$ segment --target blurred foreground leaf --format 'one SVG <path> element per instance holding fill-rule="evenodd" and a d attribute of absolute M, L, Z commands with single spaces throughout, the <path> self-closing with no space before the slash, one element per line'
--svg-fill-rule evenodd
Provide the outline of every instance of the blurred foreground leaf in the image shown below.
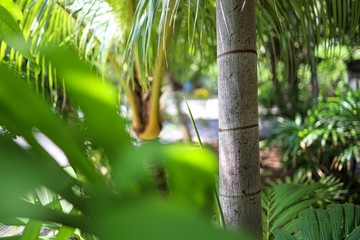
<path fill-rule="evenodd" d="M 226 232 L 213 227 L 210 222 L 216 166 L 216 159 L 211 152 L 190 146 L 153 144 L 142 144 L 134 146 L 130 137 L 126 132 L 124 122 L 118 111 L 117 94 L 113 87 L 105 83 L 85 64 L 79 61 L 75 53 L 68 49 L 59 49 L 49 48 L 43 50 L 46 58 L 57 70 L 58 75 L 63 79 L 65 88 L 78 110 L 84 115 L 75 123 L 70 119 L 66 123 L 23 79 L 6 67 L 0 64 L 0 125 L 13 133 L 23 137 L 29 145 L 28 149 L 21 147 L 8 137 L 0 136 L 0 182 L 6 183 L 2 190 L 6 194 L 0 194 L 0 221 L 10 223 L 12 219 L 24 218 L 27 224 L 22 237 L 35 239 L 40 226 L 50 226 L 58 232 L 56 239 L 65 239 L 79 234 L 84 239 L 147 239 L 251 239 L 249 236 Z M 71 165 L 63 169 L 43 148 L 34 136 L 38 132 L 42 133 L 64 152 Z M 155 186 L 151 168 L 152 164 L 164 167 L 169 185 L 168 196 L 159 193 Z M 93 152 L 98 155 L 94 158 Z"/>
<path fill-rule="evenodd" d="M 5 42 L 12 47 L 22 55 L 26 58 L 32 62 L 31 66 L 34 71 L 38 73 L 40 72 L 40 67 L 36 63 L 36 61 L 30 51 L 30 46 L 25 39 L 22 30 L 21 30 L 17 21 L 22 21 L 22 14 L 19 8 L 14 4 L 7 0 L 2 0 L 2 2 L 0 5 L 0 40 Z"/>

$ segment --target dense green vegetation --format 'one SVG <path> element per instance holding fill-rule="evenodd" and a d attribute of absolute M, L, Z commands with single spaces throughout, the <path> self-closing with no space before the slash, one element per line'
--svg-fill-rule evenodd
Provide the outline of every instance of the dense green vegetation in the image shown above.
<path fill-rule="evenodd" d="M 203 88 L 196 89 L 192 94 L 205 98 L 217 92 L 216 73 L 215 1 L 157 1 L 153 5 L 146 1 L 106 1 L 0 0 L 0 190 L 0 226 L 24 226 L 19 235 L 0 239 L 250 239 L 246 233 L 233 233 L 226 229 L 217 191 L 217 155 L 201 143 L 201 135 L 197 135 L 200 144 L 164 144 L 157 140 L 161 127 L 159 99 L 163 85 L 188 81 Z M 360 148 L 360 95 L 359 70 L 355 67 L 360 58 L 360 1 L 282 1 L 262 0 L 257 2 L 259 103 L 268 117 L 278 119 L 266 146 L 281 149 L 284 177 L 262 186 L 262 222 L 264 239 L 360 239 L 360 180 L 359 176 Z M 60 166 L 56 157 L 41 143 L 44 139 L 60 150 L 69 162 Z M 132 120 L 121 115 L 121 106 L 127 106 L 133 110 Z M 20 136 L 27 144 L 19 144 Z M 44 236 L 44 230 L 49 230 L 49 236 Z"/>
<path fill-rule="evenodd" d="M 349 174 L 357 177 L 355 173 L 355 165 L 359 160 L 359 143 L 360 95 L 358 90 L 353 90 L 348 86 L 338 90 L 334 97 L 329 97 L 319 103 L 309 110 L 303 121 L 299 114 L 294 120 L 285 119 L 273 132 L 272 143 L 282 142 L 282 146 L 284 154 L 283 160 L 287 165 L 288 168 L 292 167 L 296 170 L 306 169 L 320 178 L 319 174 L 329 174 L 335 170 L 339 171 L 343 169 Z"/>
<path fill-rule="evenodd" d="M 132 140 L 124 130 L 123 119 L 117 114 L 116 93 L 112 86 L 105 84 L 84 64 L 79 62 L 75 53 L 63 49 L 47 49 L 45 55 L 57 68 L 58 74 L 62 76 L 72 98 L 85 117 L 76 121 L 66 121 L 52 111 L 51 105 L 47 103 L 27 84 L 26 80 L 3 65 L 1 67 L 1 125 L 12 133 L 24 137 L 30 148 L 22 148 L 13 142 L 9 136 L 1 136 L 1 180 L 4 184 L 1 195 L 0 218 L 2 223 L 21 225 L 27 225 L 22 239 L 37 239 L 41 227 L 47 222 L 57 223 L 43 226 L 59 231 L 57 239 L 66 239 L 74 234 L 80 238 L 93 239 L 87 234 L 94 234 L 102 239 L 135 238 L 165 239 L 234 238 L 213 228 L 202 219 L 212 214 L 213 184 L 213 177 L 216 172 L 216 160 L 214 155 L 207 150 L 202 151 L 192 146 L 165 146 L 155 143 L 148 143 L 143 146 L 132 146 Z M 69 167 L 61 168 L 41 146 L 36 139 L 39 133 L 43 134 L 63 150 L 70 163 Z M 152 178 L 152 166 L 160 166 L 167 167 L 171 196 L 164 198 L 163 193 L 158 190 L 156 180 Z M 21 220 L 13 217 L 29 218 L 34 220 Z M 82 233 L 76 233 L 75 229 L 81 229 Z M 13 94 L 13 89 L 17 89 L 17 95 Z M 87 88 L 82 87 L 86 80 Z M 36 191 L 28 192 L 36 187 Z"/>

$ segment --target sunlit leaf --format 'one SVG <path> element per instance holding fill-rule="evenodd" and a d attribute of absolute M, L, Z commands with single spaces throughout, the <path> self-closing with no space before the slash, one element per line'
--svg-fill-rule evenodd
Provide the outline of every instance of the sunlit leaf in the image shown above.
<path fill-rule="evenodd" d="M 14 20 L 19 21 L 21 22 L 23 19 L 23 15 L 20 8 L 13 2 L 15 1 L 9 0 L 3 0 L 1 1 L 0 2 L 0 6 L 2 6 L 4 8 L 13 16 Z"/>
<path fill-rule="evenodd" d="M 25 227 L 24 231 L 21 237 L 21 240 L 36 239 L 39 237 L 41 228 L 42 226 L 42 222 L 34 220 L 29 220 Z"/>
<path fill-rule="evenodd" d="M 26 41 L 20 28 L 18 23 L 15 21 L 19 19 L 14 19 L 14 16 L 10 13 L 6 7 L 13 6 L 5 3 L 0 5 L 0 40 L 4 41 L 9 45 L 16 49 L 21 54 L 35 64 L 35 60 L 30 51 L 29 45 Z M 19 18 L 19 13 L 14 10 L 10 7 L 10 11 L 14 12 L 17 18 Z M 38 66 L 33 69 L 38 72 L 41 70 Z M 32 65 L 36 67 L 36 64 Z"/>

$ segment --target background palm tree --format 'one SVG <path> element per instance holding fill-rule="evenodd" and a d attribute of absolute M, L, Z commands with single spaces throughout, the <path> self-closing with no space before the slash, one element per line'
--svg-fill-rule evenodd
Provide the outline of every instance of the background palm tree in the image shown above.
<path fill-rule="evenodd" d="M 75 47 L 81 56 L 86 59 L 105 76 L 113 80 L 127 96 L 127 100 L 132 111 L 132 124 L 135 132 L 141 139 L 153 139 L 158 137 L 161 127 L 160 107 L 159 100 L 163 83 L 164 72 L 168 71 L 173 78 L 172 71 L 177 73 L 176 79 L 187 78 L 204 68 L 208 67 L 208 62 L 214 62 L 215 54 L 205 50 L 210 46 L 215 46 L 214 30 L 215 16 L 210 17 L 209 13 L 214 12 L 214 5 L 208 5 L 197 3 L 191 1 L 180 5 L 180 1 L 151 2 L 145 1 L 102 1 L 86 0 L 82 1 L 52 0 L 35 1 L 31 0 L 19 0 L 15 2 L 24 12 L 24 18 L 21 25 L 25 38 L 31 45 L 32 52 L 36 57 L 36 61 L 31 62 L 26 60 L 3 42 L 1 46 L 1 59 L 10 62 L 14 62 L 18 69 L 26 73 L 28 77 L 34 79 L 36 87 L 41 91 L 50 93 L 50 97 L 60 110 L 71 111 L 65 107 L 71 107 L 66 102 L 66 90 L 57 88 L 56 72 L 50 65 L 44 65 L 45 61 L 38 53 L 39 47 L 50 43 Z M 179 60 L 188 60 L 190 55 L 194 56 L 195 70 L 190 69 L 193 65 L 178 67 Z M 38 74 L 33 71 L 33 62 L 41 65 L 43 70 Z M 179 49 L 179 44 L 185 44 L 190 38 L 191 42 L 187 50 Z M 205 63 L 198 61 L 203 54 L 207 57 Z M 190 16 L 196 19 L 194 24 L 189 23 Z M 207 41 L 205 47 L 199 47 L 203 41 Z M 157 15 L 159 6 L 163 12 Z M 157 29 L 153 24 L 159 24 Z M 201 27 L 201 31 L 194 30 Z M 188 28 L 174 26 L 187 26 Z"/>
<path fill-rule="evenodd" d="M 318 100 L 319 86 L 317 72 L 317 66 L 320 61 L 329 58 L 334 58 L 341 55 L 338 46 L 343 46 L 349 50 L 350 60 L 355 53 L 355 50 L 359 48 L 360 42 L 360 31 L 359 27 L 360 19 L 360 15 L 359 11 L 360 5 L 359 1 L 349 0 L 341 1 L 343 0 L 332 1 L 328 0 L 320 1 L 298 1 L 294 2 L 284 1 L 261 0 L 257 2 L 257 19 L 258 41 L 263 50 L 260 57 L 264 56 L 270 60 L 269 66 L 272 73 L 272 80 L 275 90 L 272 97 L 281 110 L 283 115 L 294 117 L 297 112 L 306 112 L 308 105 L 296 104 L 300 102 L 299 93 L 300 78 L 298 73 L 301 66 L 309 66 L 311 75 L 311 90 L 314 103 Z M 279 78 L 279 67 L 283 62 L 285 67 L 280 75 L 284 76 L 283 82 Z M 305 109 L 298 108 L 305 105 Z M 324 51 L 323 55 L 321 52 L 322 48 Z"/>
<path fill-rule="evenodd" d="M 59 87 L 56 80 L 56 71 L 49 66 L 44 66 L 40 75 L 32 73 L 29 68 L 34 70 L 33 62 L 43 65 L 44 59 L 37 52 L 39 46 L 51 42 L 57 44 L 75 46 L 81 55 L 94 65 L 104 75 L 110 76 L 123 90 L 132 109 L 133 128 L 138 135 L 156 137 L 161 127 L 160 111 L 158 102 L 163 74 L 165 70 L 171 72 L 178 79 L 187 79 L 198 70 L 205 70 L 215 62 L 215 1 L 187 1 L 173 0 L 162 1 L 134 0 L 130 1 L 58 0 L 15 0 L 24 13 L 24 18 L 20 23 L 25 36 L 31 46 L 33 54 L 37 55 L 36 60 L 31 62 L 24 61 L 23 56 L 8 48 L 5 42 L 1 43 L 0 59 L 10 62 L 34 79 L 39 91 Z M 292 116 L 297 110 L 299 80 L 297 73 L 301 64 L 307 63 L 311 70 L 312 91 L 315 101 L 318 91 L 316 68 L 317 62 L 323 58 L 336 56 L 335 47 L 340 44 L 352 49 L 359 45 L 359 2 L 355 0 L 337 1 L 298 1 L 294 3 L 283 1 L 262 0 L 257 2 L 257 34 L 259 57 L 270 59 L 269 65 L 275 90 L 273 97 L 283 113 Z M 61 110 L 66 108 L 66 91 L 47 91 L 54 102 Z M 284 76 L 285 82 L 278 79 L 276 69 L 284 62 L 284 68 L 280 74 Z M 320 57 L 318 51 L 324 45 L 326 55 Z M 180 64 L 191 61 L 194 65 Z M 148 128 L 149 134 L 141 134 Z M 285 102 L 289 103 L 286 107 Z"/>

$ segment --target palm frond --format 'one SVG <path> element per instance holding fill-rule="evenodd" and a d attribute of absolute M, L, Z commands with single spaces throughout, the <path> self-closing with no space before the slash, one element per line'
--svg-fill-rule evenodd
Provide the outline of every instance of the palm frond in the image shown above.
<path fill-rule="evenodd" d="M 1 27 L 0 36 L 0 40 L 5 41 L 1 43 L 0 56 L 0 60 L 3 60 L 5 56 L 6 50 L 7 45 L 14 47 L 24 56 L 31 62 L 35 62 L 35 58 L 31 54 L 29 45 L 28 45 L 20 28 L 18 22 L 22 22 L 23 16 L 19 8 L 11 1 L 5 0 L 0 5 L 0 10 L 1 14 L 0 21 L 0 29 Z"/>
<path fill-rule="evenodd" d="M 317 61 L 320 57 L 319 47 L 325 48 L 326 58 L 339 54 L 336 50 L 338 45 L 347 45 L 350 49 L 358 46 L 360 42 L 359 25 L 360 17 L 359 4 L 357 0 L 335 1 L 328 0 L 324 1 L 299 1 L 293 2 L 277 0 L 263 0 L 257 2 L 257 25 L 259 45 L 266 48 L 265 54 L 271 54 L 276 62 L 282 61 L 285 66 L 283 74 L 289 86 L 297 85 L 298 77 L 297 73 L 300 66 L 305 63 L 309 65 L 312 73 L 313 95 L 317 95 L 318 91 L 316 75 Z M 135 49 L 139 49 L 138 53 L 142 71 L 142 85 L 146 87 L 150 84 L 146 81 L 146 77 L 151 76 L 155 57 L 159 48 L 165 49 L 169 69 L 179 75 L 179 79 L 189 79 L 195 71 L 190 68 L 184 69 L 182 62 L 194 62 L 195 69 L 200 71 L 210 64 L 216 62 L 215 50 L 216 46 L 215 39 L 215 1 L 185 0 L 187 1 L 173 0 L 160 1 L 140 0 L 137 5 L 132 26 L 125 53 L 124 58 L 130 62 L 134 61 Z M 164 46 L 159 46 L 160 40 L 164 35 L 165 24 L 164 19 L 168 14 L 172 14 L 170 24 L 173 29 L 173 41 L 170 50 Z M 175 5 L 174 11 L 169 13 L 169 5 L 173 1 Z M 183 71 L 187 77 L 182 76 Z"/>
<path fill-rule="evenodd" d="M 178 70 L 179 62 L 185 62 L 190 61 L 200 66 L 202 65 L 200 59 L 209 65 L 210 61 L 215 62 L 216 60 L 214 49 L 216 45 L 215 41 L 216 37 L 215 32 L 215 1 L 206 1 L 194 0 L 186 1 L 174 0 L 158 1 L 140 0 L 135 11 L 134 19 L 127 45 L 124 60 L 133 61 L 135 52 L 135 45 L 139 48 L 139 56 L 141 67 L 144 71 L 143 77 L 151 76 L 155 58 L 160 48 L 165 51 L 167 66 L 175 72 L 179 73 L 188 71 L 184 67 L 190 68 L 189 66 L 181 65 L 182 71 Z M 166 47 L 164 41 L 160 44 L 161 40 L 165 37 L 165 33 L 170 31 L 172 37 L 169 39 L 171 47 Z M 148 83 L 143 81 L 142 84 L 146 86 Z M 199 55 L 194 57 L 194 52 Z M 169 18 L 168 23 L 164 20 Z M 172 29 L 164 31 L 168 28 Z"/>
<path fill-rule="evenodd" d="M 0 56 L 1 60 L 8 62 L 15 66 L 19 71 L 26 75 L 28 79 L 33 81 L 36 89 L 41 93 L 48 96 L 53 103 L 61 109 L 65 108 L 66 104 L 66 87 L 59 88 L 59 82 L 56 70 L 39 53 L 40 48 L 49 44 L 53 44 L 61 46 L 68 46 L 76 48 L 81 56 L 88 61 L 105 75 L 109 71 L 108 62 L 109 54 L 115 59 L 119 59 L 119 53 L 124 46 L 125 39 L 119 21 L 116 21 L 116 17 L 113 10 L 106 1 L 82 0 L 84 1 L 62 0 L 43 0 L 39 1 L 29 0 L 17 0 L 15 3 L 23 17 L 21 18 L 20 27 L 25 38 L 29 44 L 32 55 L 24 53 L 18 45 L 11 49 L 5 42 L 0 42 Z M 34 72 L 34 63 L 41 66 L 42 72 Z M 23 56 L 29 60 L 24 59 Z"/>
<path fill-rule="evenodd" d="M 259 40 L 266 46 L 270 45 L 269 51 L 273 51 L 275 55 L 278 49 L 274 49 L 275 44 L 274 41 L 280 41 L 280 59 L 284 61 L 286 66 L 286 71 L 285 76 L 291 77 L 290 81 L 294 81 L 300 61 L 305 61 L 314 68 L 316 61 L 311 61 L 320 46 L 325 46 L 326 57 L 331 57 L 338 53 L 334 52 L 336 45 L 347 45 L 349 48 L 360 45 L 360 30 L 359 26 L 360 18 L 360 7 L 359 2 L 355 0 L 337 1 L 325 0 L 327 1 L 297 1 L 263 0 L 257 2 L 258 29 Z"/>
<path fill-rule="evenodd" d="M 298 216 L 298 228 L 294 231 L 285 231 L 283 230 L 275 232 L 276 239 L 319 239 L 323 240 L 328 239 L 359 239 L 360 235 L 360 227 L 358 219 L 360 218 L 360 206 L 349 203 L 345 204 L 331 204 L 326 207 L 326 209 L 315 209 L 309 208 L 301 211 Z"/>
<path fill-rule="evenodd" d="M 341 189 L 343 185 L 329 176 L 327 179 L 322 182 L 313 182 L 307 183 L 304 179 L 290 180 L 289 178 L 284 182 L 273 183 L 271 187 L 267 188 L 264 188 L 262 196 L 263 222 L 263 229 L 264 239 L 272 239 L 288 235 L 284 232 L 295 232 L 298 227 L 298 222 L 297 215 L 300 211 L 327 201 L 335 201 L 343 191 Z M 327 189 L 333 189 L 329 192 Z"/>
<path fill-rule="evenodd" d="M 7 183 L 2 190 L 8 194 L 0 194 L 0 221 L 19 218 L 31 220 L 21 224 L 26 225 L 25 237 L 36 238 L 40 224 L 44 227 L 46 222 L 52 222 L 65 240 L 68 233 L 62 226 L 67 226 L 88 235 L 83 239 L 94 239 L 93 235 L 102 239 L 145 239 L 237 239 L 241 237 L 251 239 L 245 236 L 227 233 L 211 226 L 207 220 L 212 209 L 213 183 L 216 170 L 216 157 L 208 150 L 200 151 L 191 147 L 181 147 L 177 145 L 166 146 L 154 143 L 150 143 L 135 147 L 131 143 L 131 137 L 124 131 L 123 120 L 117 111 L 116 91 L 111 84 L 107 84 L 86 64 L 79 60 L 76 53 L 65 48 L 46 49 L 40 52 L 55 65 L 59 75 L 63 78 L 71 96 L 79 105 L 85 116 L 79 127 L 75 127 L 69 122 L 63 121 L 41 97 L 26 82 L 24 78 L 0 63 L 0 102 L 2 113 L 0 117 L 0 125 L 4 125 L 7 129 L 24 137 L 32 148 L 26 149 L 21 147 L 8 137 L 0 135 L 0 147 L 1 157 L 0 180 Z M 39 145 L 34 136 L 34 129 L 40 131 L 62 150 L 68 158 L 73 175 L 57 164 L 51 156 Z M 171 189 L 171 196 L 164 198 L 155 188 L 147 168 L 150 163 L 157 163 L 165 166 L 169 175 L 169 185 Z M 99 147 L 104 156 L 101 161 L 109 171 L 104 173 L 84 147 L 84 143 Z M 61 204 L 61 196 L 74 206 L 68 212 Z M 46 197 L 46 191 L 40 190 L 40 185 L 50 189 L 57 197 Z M 13 89 L 17 89 L 18 95 L 12 94 Z M 27 195 L 35 190 L 37 195 Z M 37 106 L 32 109 L 27 106 Z"/>

